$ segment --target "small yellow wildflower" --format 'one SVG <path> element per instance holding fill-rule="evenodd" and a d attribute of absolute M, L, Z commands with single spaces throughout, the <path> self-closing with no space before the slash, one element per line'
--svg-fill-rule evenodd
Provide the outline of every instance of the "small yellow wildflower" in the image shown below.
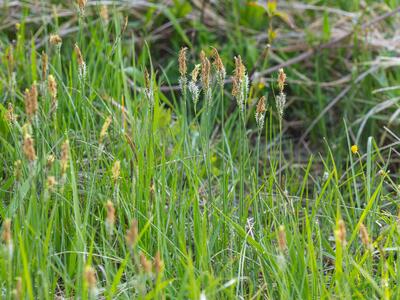
<path fill-rule="evenodd" d="M 351 150 L 353 154 L 357 154 L 358 152 L 358 146 L 357 145 L 353 145 L 352 147 L 351 145 Z"/>

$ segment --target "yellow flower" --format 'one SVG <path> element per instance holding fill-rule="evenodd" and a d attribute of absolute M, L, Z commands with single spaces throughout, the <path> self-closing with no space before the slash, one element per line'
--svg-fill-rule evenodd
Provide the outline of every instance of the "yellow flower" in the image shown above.
<path fill-rule="evenodd" d="M 351 150 L 353 154 L 357 154 L 358 152 L 358 146 L 356 145 L 352 145 L 351 148 Z"/>

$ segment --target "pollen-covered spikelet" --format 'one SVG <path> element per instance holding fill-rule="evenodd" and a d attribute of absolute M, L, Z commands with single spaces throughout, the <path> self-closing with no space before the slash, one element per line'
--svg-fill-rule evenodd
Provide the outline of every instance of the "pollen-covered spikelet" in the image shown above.
<path fill-rule="evenodd" d="M 48 156 L 46 162 L 46 166 L 48 169 L 52 169 L 50 168 L 52 167 L 55 160 L 55 156 L 51 154 L 49 155 Z"/>
<path fill-rule="evenodd" d="M 279 89 L 281 93 L 284 91 L 284 88 L 286 80 L 286 75 L 283 69 L 281 67 L 278 72 L 278 81 L 277 79 Z"/>
<path fill-rule="evenodd" d="M 161 258 L 160 252 L 158 250 L 155 256 L 153 264 L 154 270 L 156 275 L 158 275 L 162 273 L 164 267 L 164 263 Z"/>
<path fill-rule="evenodd" d="M 346 227 L 345 222 L 341 219 L 340 219 L 337 224 L 337 228 L 335 231 L 335 235 L 337 242 L 339 242 L 342 247 L 346 246 L 347 241 L 346 238 Z"/>
<path fill-rule="evenodd" d="M 107 24 L 108 24 L 109 20 L 109 16 L 108 7 L 107 5 L 101 5 L 99 14 L 102 20 Z"/>
<path fill-rule="evenodd" d="M 61 147 L 61 155 L 60 159 L 61 171 L 61 175 L 65 175 L 68 167 L 69 153 L 69 140 L 65 140 Z"/>
<path fill-rule="evenodd" d="M 84 279 L 87 286 L 90 294 L 93 295 L 97 294 L 96 293 L 96 287 L 97 283 L 96 272 L 94 268 L 88 265 L 88 266 L 85 267 L 84 274 Z"/>
<path fill-rule="evenodd" d="M 51 113 L 52 113 L 56 110 L 58 105 L 57 96 L 57 83 L 53 75 L 50 74 L 48 77 L 48 89 L 49 93 L 51 96 Z"/>
<path fill-rule="evenodd" d="M 152 111 L 154 107 L 154 99 L 153 86 L 152 84 L 150 75 L 146 67 L 144 70 L 144 78 L 145 90 L 145 94 L 149 102 L 150 106 L 150 111 Z"/>
<path fill-rule="evenodd" d="M 55 99 L 57 96 L 57 83 L 53 75 L 50 74 L 48 77 L 48 90 L 52 98 Z"/>
<path fill-rule="evenodd" d="M 265 100 L 265 96 L 262 96 L 259 100 L 257 104 L 255 116 L 256 122 L 260 130 L 263 128 L 265 116 L 266 107 Z"/>
<path fill-rule="evenodd" d="M 87 0 L 77 0 L 77 4 L 81 15 L 82 14 L 83 16 L 85 9 L 85 5 L 86 7 Z"/>
<path fill-rule="evenodd" d="M 13 250 L 12 236 L 11 227 L 11 220 L 9 219 L 5 219 L 3 223 L 2 239 L 7 249 L 9 255 L 12 256 Z"/>
<path fill-rule="evenodd" d="M 187 47 L 182 47 L 179 52 L 178 61 L 180 77 L 179 82 L 182 93 L 184 94 L 186 93 L 187 79 L 186 74 L 187 76 L 187 66 L 186 59 Z"/>
<path fill-rule="evenodd" d="M 49 40 L 51 45 L 56 46 L 60 46 L 62 42 L 62 38 L 57 34 L 51 34 Z"/>
<path fill-rule="evenodd" d="M 22 175 L 22 164 L 21 160 L 16 160 L 14 163 L 14 171 L 13 173 L 16 180 L 17 181 L 19 181 L 21 179 Z"/>
<path fill-rule="evenodd" d="M 99 144 L 102 144 L 107 134 L 108 130 L 109 127 L 112 121 L 112 117 L 110 116 L 108 116 L 104 122 L 100 132 L 99 140 Z"/>
<path fill-rule="evenodd" d="M 281 67 L 278 72 L 278 79 L 277 81 L 280 92 L 276 98 L 276 102 L 278 113 L 281 120 L 283 117 L 285 107 L 286 103 L 286 95 L 284 92 L 284 88 L 286 80 L 286 74 L 285 74 L 283 69 Z"/>
<path fill-rule="evenodd" d="M 127 232 L 126 237 L 126 241 L 129 248 L 131 248 L 136 244 L 138 236 L 138 224 L 137 220 L 133 220 L 131 223 L 129 230 Z"/>
<path fill-rule="evenodd" d="M 8 106 L 5 116 L 6 120 L 10 123 L 12 123 L 16 122 L 17 118 L 17 116 L 14 112 L 14 108 L 11 102 L 10 103 L 9 101 Z"/>
<path fill-rule="evenodd" d="M 192 100 L 195 106 L 196 106 L 197 103 L 199 98 L 200 91 L 198 85 L 197 87 L 198 76 L 200 71 L 201 65 L 197 63 L 191 73 L 191 79 L 189 83 L 188 88 L 192 96 Z"/>
<path fill-rule="evenodd" d="M 368 231 L 365 225 L 361 223 L 359 231 L 360 231 L 360 237 L 363 245 L 369 250 L 373 250 L 373 246 L 372 246 Z"/>
<path fill-rule="evenodd" d="M 47 187 L 51 192 L 57 184 L 57 182 L 54 176 L 48 176 L 47 178 L 46 185 L 47 183 Z"/>
<path fill-rule="evenodd" d="M 25 104 L 25 111 L 29 119 L 32 119 L 35 115 L 38 109 L 38 93 L 36 85 L 36 83 L 33 83 L 30 89 L 26 89 L 24 98 Z"/>
<path fill-rule="evenodd" d="M 220 56 L 216 48 L 213 48 L 212 57 L 213 55 L 213 64 L 216 71 L 218 84 L 222 87 L 224 86 L 224 83 L 226 75 L 226 71 L 224 65 Z"/>
<path fill-rule="evenodd" d="M 42 52 L 41 58 L 42 66 L 42 80 L 44 81 L 46 77 L 48 65 L 48 58 L 47 54 L 43 51 Z"/>
<path fill-rule="evenodd" d="M 28 160 L 28 161 L 32 162 L 36 160 L 36 152 L 34 146 L 34 141 L 30 134 L 26 133 L 24 136 L 23 147 L 23 151 L 25 156 Z"/>
<path fill-rule="evenodd" d="M 280 225 L 278 231 L 278 250 L 282 253 L 286 250 L 287 246 L 286 235 L 285 227 L 282 225 Z"/>
<path fill-rule="evenodd" d="M 115 183 L 120 177 L 120 161 L 118 160 L 116 160 L 113 165 L 112 170 L 112 178 Z"/>
<path fill-rule="evenodd" d="M 146 257 L 143 253 L 140 253 L 140 263 L 143 269 L 144 273 L 148 274 L 151 273 L 152 269 L 152 267 L 151 263 Z"/>
<path fill-rule="evenodd" d="M 248 89 L 248 76 L 246 72 L 246 68 L 242 62 L 240 55 L 236 57 L 235 58 L 235 67 L 234 74 L 232 79 L 233 81 L 232 94 L 236 99 L 238 105 L 240 109 L 240 111 L 244 111 L 244 103 L 247 97 Z"/>
<path fill-rule="evenodd" d="M 86 66 L 85 62 L 83 58 L 83 56 L 79 47 L 77 44 L 75 44 L 74 49 L 77 59 L 78 64 L 79 76 L 81 80 L 84 80 L 86 76 Z"/>
<path fill-rule="evenodd" d="M 23 298 L 22 278 L 20 276 L 16 277 L 16 284 L 15 288 L 12 293 L 13 293 L 15 299 L 18 300 L 22 300 Z"/>
<path fill-rule="evenodd" d="M 201 78 L 204 95 L 209 103 L 211 102 L 211 95 L 210 80 L 211 72 L 210 74 L 211 66 L 209 59 L 206 56 L 204 51 L 203 50 L 200 52 L 201 70 Z"/>
<path fill-rule="evenodd" d="M 111 235 L 112 235 L 115 222 L 115 208 L 112 202 L 109 199 L 106 204 L 107 213 L 106 220 L 106 226 L 107 232 Z"/>

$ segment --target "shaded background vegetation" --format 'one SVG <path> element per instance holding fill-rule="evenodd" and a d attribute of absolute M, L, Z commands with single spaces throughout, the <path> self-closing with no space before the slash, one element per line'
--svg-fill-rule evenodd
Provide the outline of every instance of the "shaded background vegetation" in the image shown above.
<path fill-rule="evenodd" d="M 282 63 L 288 75 L 288 108 L 285 114 L 285 137 L 297 143 L 305 144 L 307 150 L 313 152 L 324 144 L 321 139 L 328 136 L 331 144 L 339 148 L 345 143 L 344 124 L 346 120 L 352 139 L 363 143 L 368 135 L 379 136 L 379 144 L 383 145 L 394 141 L 394 137 L 384 130 L 384 126 L 394 129 L 398 124 L 399 107 L 396 99 L 399 95 L 399 39 L 399 14 L 386 15 L 392 10 L 397 8 L 398 1 L 278 1 L 277 6 L 278 13 L 272 17 L 266 1 L 90 1 L 86 9 L 87 21 L 83 33 L 79 38 L 87 41 L 87 51 L 101 43 L 108 42 L 111 48 L 116 43 L 123 43 L 122 54 L 125 64 L 125 76 L 132 80 L 135 73 L 141 73 L 141 67 L 132 65 L 132 54 L 140 61 L 147 62 L 149 52 L 166 97 L 171 98 L 170 90 L 176 90 L 177 85 L 176 58 L 180 47 L 188 45 L 193 64 L 197 60 L 200 49 L 210 52 L 212 47 L 217 48 L 227 65 L 228 73 L 232 71 L 233 57 L 240 53 L 252 76 L 252 98 L 256 99 L 259 95 L 271 92 L 271 81 L 275 81 L 276 71 L 273 67 Z M 45 33 L 58 33 L 63 39 L 63 48 L 67 49 L 76 42 L 76 33 L 80 25 L 74 4 L 55 1 L 2 1 L 1 20 L 1 45 L 3 52 L 10 42 L 15 43 L 18 38 L 15 27 L 25 19 L 25 36 L 38 46 L 37 51 L 45 50 L 47 43 L 43 39 Z M 101 7 L 104 3 L 109 7 L 109 19 L 118 19 L 122 27 L 126 16 L 128 21 L 126 29 L 121 33 L 121 28 L 110 28 L 105 36 L 101 26 L 109 26 L 101 16 Z M 116 80 L 111 76 L 102 79 L 105 93 Z M 291 63 L 291 59 L 300 57 L 309 50 L 313 53 L 297 63 Z M 266 44 L 271 44 L 269 54 L 265 57 Z M 113 48 L 104 53 L 104 58 L 110 57 Z M 22 82 L 30 80 L 19 75 L 17 80 Z M 21 49 L 28 57 L 30 49 Z M 7 96 L 2 88 L 3 101 Z M 365 26 L 372 21 L 372 26 Z M 130 91 L 135 88 L 131 84 Z"/>

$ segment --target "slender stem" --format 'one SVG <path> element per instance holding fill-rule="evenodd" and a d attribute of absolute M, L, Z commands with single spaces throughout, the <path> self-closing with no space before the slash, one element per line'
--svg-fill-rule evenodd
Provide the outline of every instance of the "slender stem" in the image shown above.
<path fill-rule="evenodd" d="M 282 146 L 282 117 L 279 117 L 279 182 L 282 187 L 282 163 L 283 159 Z"/>
<path fill-rule="evenodd" d="M 226 181 L 228 172 L 226 169 L 225 158 L 225 117 L 224 96 L 224 89 L 223 85 L 220 85 L 221 110 L 221 123 L 222 145 L 222 193 L 223 211 L 225 216 L 227 216 L 228 210 L 227 189 L 227 185 Z M 228 227 L 224 223 L 223 230 L 223 239 L 224 245 L 227 240 L 227 231 Z"/>
<path fill-rule="evenodd" d="M 240 125 L 240 137 L 239 141 L 240 145 L 239 144 L 240 150 L 239 158 L 240 160 L 240 172 L 239 176 L 240 180 L 239 194 L 240 210 L 240 216 L 242 223 L 245 222 L 245 213 L 244 192 L 244 120 L 243 111 L 239 111 Z"/>

